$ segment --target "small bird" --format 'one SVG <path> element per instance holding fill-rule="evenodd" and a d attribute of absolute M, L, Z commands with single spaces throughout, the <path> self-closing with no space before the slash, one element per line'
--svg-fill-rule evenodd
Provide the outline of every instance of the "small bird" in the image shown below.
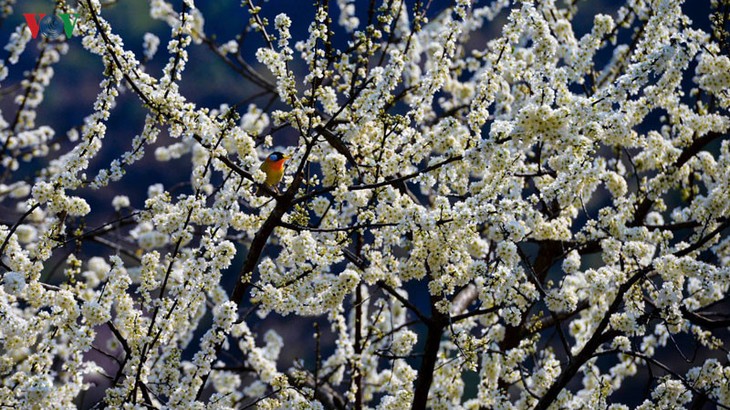
<path fill-rule="evenodd" d="M 282 180 L 284 173 L 284 163 L 291 157 L 282 153 L 277 151 L 269 155 L 261 165 L 260 169 L 266 173 L 266 177 L 265 184 L 278 194 L 278 185 Z"/>

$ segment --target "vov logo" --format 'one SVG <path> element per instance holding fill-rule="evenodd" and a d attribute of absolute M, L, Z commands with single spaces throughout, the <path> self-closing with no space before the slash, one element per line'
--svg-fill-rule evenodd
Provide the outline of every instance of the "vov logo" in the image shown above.
<path fill-rule="evenodd" d="M 78 19 L 78 14 L 62 13 L 58 15 L 46 15 L 43 13 L 24 13 L 27 25 L 30 30 L 33 39 L 37 38 L 39 32 L 46 39 L 53 40 L 59 37 L 65 32 L 66 38 L 71 39 L 74 28 Z"/>

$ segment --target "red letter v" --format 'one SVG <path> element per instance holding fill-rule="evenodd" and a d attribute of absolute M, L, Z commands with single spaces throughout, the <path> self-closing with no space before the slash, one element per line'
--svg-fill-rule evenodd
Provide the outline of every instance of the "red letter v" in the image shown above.
<path fill-rule="evenodd" d="M 26 20 L 27 25 L 31 32 L 32 38 L 35 39 L 39 32 L 39 22 L 46 14 L 40 13 L 37 21 L 35 17 L 35 13 L 23 13 Z"/>

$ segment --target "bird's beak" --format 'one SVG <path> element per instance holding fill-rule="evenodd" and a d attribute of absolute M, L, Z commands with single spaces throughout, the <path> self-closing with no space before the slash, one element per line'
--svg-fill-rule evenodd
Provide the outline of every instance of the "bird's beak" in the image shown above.
<path fill-rule="evenodd" d="M 293 158 L 289 155 L 284 154 L 282 157 L 285 161 L 286 160 Z"/>

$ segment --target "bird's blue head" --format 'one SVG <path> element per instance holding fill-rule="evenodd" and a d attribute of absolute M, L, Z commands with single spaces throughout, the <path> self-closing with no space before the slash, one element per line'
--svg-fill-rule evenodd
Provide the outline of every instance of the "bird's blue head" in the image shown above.
<path fill-rule="evenodd" d="M 268 160 L 272 162 L 276 162 L 289 158 L 289 157 L 282 153 L 277 151 L 278 152 L 274 152 L 267 157 Z"/>

